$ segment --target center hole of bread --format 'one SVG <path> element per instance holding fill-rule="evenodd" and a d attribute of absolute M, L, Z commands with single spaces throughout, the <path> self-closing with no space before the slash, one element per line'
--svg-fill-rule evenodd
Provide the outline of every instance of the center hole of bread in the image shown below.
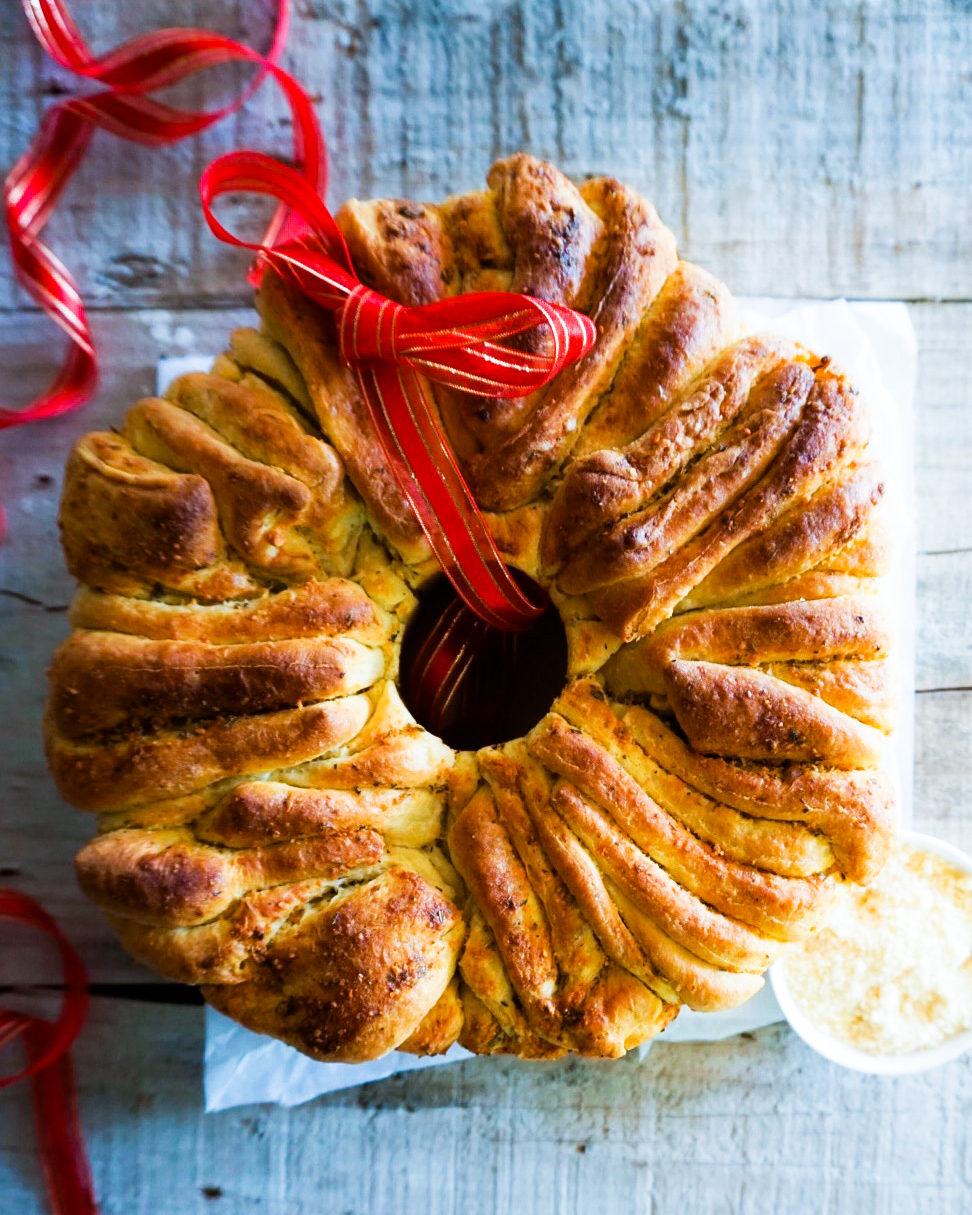
<path fill-rule="evenodd" d="M 489 628 L 469 647 L 470 661 L 456 658 L 463 675 L 445 690 L 448 695 L 436 695 L 448 680 L 448 671 L 455 654 L 454 641 L 442 640 L 441 626 L 459 600 L 456 592 L 444 574 L 431 580 L 418 595 L 418 606 L 406 626 L 402 646 L 399 684 L 403 700 L 419 723 L 456 750 L 472 750 L 522 737 L 542 718 L 565 685 L 567 668 L 567 638 L 560 615 L 552 603 L 527 632 L 513 633 Z M 537 584 L 520 570 L 511 571 L 523 589 L 538 589 Z M 442 645 L 437 662 L 430 666 L 430 654 L 437 645 Z"/>

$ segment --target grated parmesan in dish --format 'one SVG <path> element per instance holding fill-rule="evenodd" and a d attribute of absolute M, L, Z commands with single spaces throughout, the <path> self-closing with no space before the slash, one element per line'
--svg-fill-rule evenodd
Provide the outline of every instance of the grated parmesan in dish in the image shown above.
<path fill-rule="evenodd" d="M 840 891 L 829 923 L 787 957 L 784 966 L 788 988 L 803 1011 L 820 1029 L 868 1054 L 901 1054 L 934 1046 L 972 1026 L 972 876 L 932 853 L 910 845 L 900 845 L 874 883 L 867 888 L 845 887 Z"/>

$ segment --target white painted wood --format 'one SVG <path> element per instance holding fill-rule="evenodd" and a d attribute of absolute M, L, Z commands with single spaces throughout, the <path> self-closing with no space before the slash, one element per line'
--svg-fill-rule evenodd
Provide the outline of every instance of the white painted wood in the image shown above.
<path fill-rule="evenodd" d="M 80 1097 L 103 1215 L 479 1215 L 520 1211 L 548 1215 L 649 1215 L 924 1215 L 967 1215 L 969 1191 L 968 1094 L 972 1085 L 972 1058 L 935 1073 L 889 1081 L 845 1072 L 820 1060 L 781 1026 L 709 1046 L 655 1045 L 642 1063 L 575 1060 L 537 1065 L 495 1059 L 477 1060 L 339 1093 L 293 1110 L 251 1108 L 200 1117 L 198 1057 L 202 1047 L 201 1011 L 97 1000 L 78 1057 Z M 0 1101 L 0 1168 L 4 1169 L 3 1210 L 22 1215 L 43 1209 L 27 1129 L 26 1095 L 12 1092 Z"/>
<path fill-rule="evenodd" d="M 288 63 L 318 95 L 335 162 L 332 195 L 404 193 L 430 197 L 476 185 L 493 157 L 523 147 L 552 156 L 574 174 L 609 171 L 650 192 L 692 256 L 725 277 L 738 292 L 953 300 L 912 308 L 921 351 L 916 450 L 919 620 L 916 713 L 916 823 L 972 849 L 972 648 L 968 619 L 972 577 L 972 279 L 972 25 L 967 0 L 834 0 L 824 8 L 792 0 L 601 2 L 298 0 Z M 616 1211 L 687 1215 L 965 1215 L 972 1207 L 972 1059 L 928 1075 L 887 1082 L 838 1071 L 779 1028 L 714 1046 L 655 1046 L 643 1064 L 472 1062 L 338 1094 L 295 1111 L 255 1109 L 201 1117 L 201 1011 L 122 998 L 94 1000 L 91 1023 L 77 1049 L 81 1103 L 105 1215 L 184 1215 L 226 1211 L 278 1215 Z M 193 180 L 208 157 L 237 144 L 284 149 L 281 106 L 267 89 L 241 117 L 185 148 L 141 152 L 100 137 L 50 232 L 91 299 L 106 372 L 99 400 L 82 414 L 0 436 L 0 488 L 11 532 L 0 552 L 0 878 L 39 896 L 72 932 L 99 984 L 155 982 L 122 953 L 73 885 L 69 858 L 91 825 L 60 802 L 45 773 L 39 740 L 44 665 L 61 635 L 71 589 L 56 545 L 56 502 L 64 456 L 81 430 L 111 424 L 151 383 L 158 354 L 215 348 L 246 315 L 239 259 L 202 234 Z M 0 21 L 0 164 L 24 148 L 44 104 L 68 79 L 36 53 L 11 0 Z M 265 15 L 256 0 L 176 0 L 134 6 L 80 4 L 77 14 L 99 49 L 155 20 L 182 20 L 259 38 Z M 0 266 L 0 396 L 29 395 L 50 371 L 59 341 L 12 287 L 6 262 Z M 33 1215 L 44 1208 L 23 1090 L 0 1092 L 0 1212 Z M 27 946 L 0 954 L 0 983 L 43 981 L 46 959 Z"/>
<path fill-rule="evenodd" d="M 690 256 L 728 279 L 740 294 L 928 299 L 972 297 L 972 106 L 967 75 L 972 56 L 972 23 L 965 0 L 832 0 L 825 7 L 802 0 L 617 0 L 333 0 L 298 0 L 286 63 L 313 92 L 332 152 L 332 200 L 353 194 L 434 197 L 480 185 L 491 160 L 524 147 L 550 157 L 577 176 L 610 172 L 651 195 Z M 100 305 L 216 304 L 242 300 L 237 259 L 211 239 L 200 219 L 194 179 L 208 158 L 240 144 L 288 153 L 287 109 L 267 85 L 246 111 L 191 143 L 168 149 L 137 149 L 102 135 L 51 227 L 51 240 L 69 255 L 87 296 Z M 44 104 L 73 81 L 31 49 L 25 24 L 13 14 L 0 24 L 0 164 L 25 148 Z M 267 44 L 266 6 L 256 0 L 169 0 L 151 5 L 82 4 L 78 15 L 95 46 L 102 47 L 156 19 L 203 24 Z M 5 265 L 0 272 L 0 307 L 18 302 Z M 188 89 L 194 101 L 213 96 L 214 81 Z"/>

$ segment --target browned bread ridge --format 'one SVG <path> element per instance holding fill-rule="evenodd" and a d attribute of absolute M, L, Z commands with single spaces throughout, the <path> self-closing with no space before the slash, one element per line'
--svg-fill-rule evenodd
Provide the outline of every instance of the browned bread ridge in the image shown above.
<path fill-rule="evenodd" d="M 568 685 L 525 739 L 458 755 L 414 721 L 396 689 L 401 633 L 434 566 L 424 537 L 387 471 L 353 375 L 340 363 L 332 320 L 271 275 L 258 297 L 262 328 L 237 330 L 210 374 L 182 376 L 164 395 L 137 402 L 118 431 L 83 436 L 68 462 L 61 513 L 64 553 L 81 586 L 72 610 L 73 632 L 52 661 L 46 731 L 51 770 L 66 799 L 97 814 L 98 835 L 77 856 L 79 880 L 133 954 L 171 978 L 199 985 L 215 1007 L 320 1059 L 365 1060 L 393 1049 L 438 1053 L 457 1041 L 479 1053 L 617 1056 L 660 1031 L 682 1006 L 723 1010 L 752 996 L 774 957 L 819 925 L 838 882 L 871 880 L 888 852 L 894 805 L 880 755 L 894 720 L 890 635 L 878 590 L 887 559 L 880 472 L 869 458 L 865 407 L 832 362 L 782 339 L 742 335 L 727 288 L 677 255 L 674 237 L 640 195 L 608 177 L 576 185 L 550 165 L 521 154 L 492 166 L 486 189 L 433 206 L 404 201 L 349 202 L 338 217 L 363 280 L 407 304 L 480 289 L 525 291 L 587 312 L 599 328 L 593 351 L 526 400 L 484 400 L 436 389 L 442 421 L 507 560 L 548 587 L 568 632 Z"/>

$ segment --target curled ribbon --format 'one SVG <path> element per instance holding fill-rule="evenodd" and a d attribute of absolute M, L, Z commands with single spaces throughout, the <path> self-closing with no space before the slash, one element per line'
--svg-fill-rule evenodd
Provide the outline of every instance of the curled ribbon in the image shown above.
<path fill-rule="evenodd" d="M 0 918 L 40 930 L 57 944 L 61 958 L 65 991 L 60 1014 L 54 1022 L 0 1008 L 0 1048 L 22 1036 L 29 1062 L 20 1072 L 0 1077 L 0 1088 L 28 1078 L 32 1081 L 35 1132 L 40 1148 L 51 1209 L 54 1215 L 96 1215 L 97 1209 L 78 1119 L 73 1071 L 68 1051 L 84 1024 L 87 1008 L 87 973 L 79 955 L 50 916 L 32 899 L 16 890 L 0 889 Z"/>
<path fill-rule="evenodd" d="M 83 301 L 71 274 L 39 237 L 68 181 L 80 163 L 94 131 L 101 128 L 130 141 L 152 146 L 171 143 L 201 132 L 240 108 L 268 75 L 281 87 L 293 117 L 293 153 L 308 180 L 323 194 L 326 187 L 326 159 L 323 139 L 310 99 L 293 78 L 276 65 L 286 38 L 289 22 L 288 0 L 279 0 L 273 38 L 266 56 L 219 34 L 197 29 L 163 29 L 134 38 L 101 56 L 93 55 L 62 0 L 22 0 L 26 15 L 40 44 L 61 66 L 107 88 L 94 94 L 66 99 L 47 110 L 33 142 L 6 177 L 3 194 L 10 247 L 17 279 L 44 311 L 67 334 L 72 346 L 58 375 L 46 391 L 24 409 L 0 407 L 0 429 L 54 416 L 76 409 L 92 396 L 97 380 L 96 351 Z M 231 61 L 251 62 L 259 68 L 251 82 L 233 99 L 216 110 L 193 112 L 156 101 L 147 94 L 179 82 L 207 68 Z M 281 208 L 274 217 L 264 238 L 269 243 L 299 235 L 299 225 Z"/>

